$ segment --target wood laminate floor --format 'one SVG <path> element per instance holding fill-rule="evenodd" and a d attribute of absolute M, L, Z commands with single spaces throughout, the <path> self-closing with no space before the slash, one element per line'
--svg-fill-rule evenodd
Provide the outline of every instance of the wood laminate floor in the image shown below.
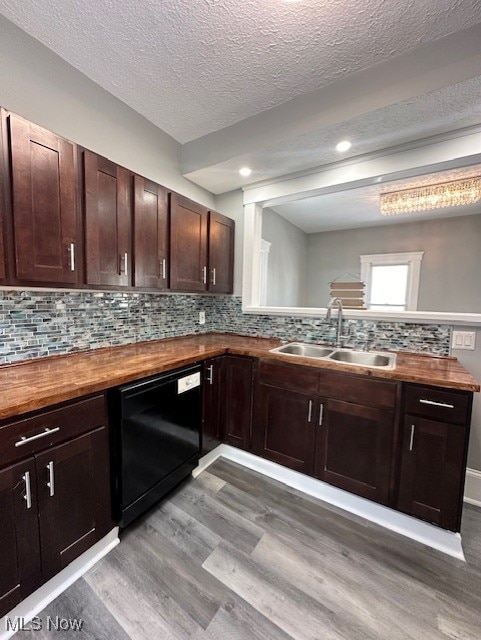
<path fill-rule="evenodd" d="M 83 631 L 53 631 L 19 632 L 14 638 L 109 640 L 394 640 L 481 640 L 481 510 L 466 505 L 462 533 L 467 560 L 465 564 L 341 511 L 221 458 L 197 478 L 188 480 L 162 503 L 122 534 L 122 543 L 40 614 L 44 627 L 48 618 L 83 618 Z"/>

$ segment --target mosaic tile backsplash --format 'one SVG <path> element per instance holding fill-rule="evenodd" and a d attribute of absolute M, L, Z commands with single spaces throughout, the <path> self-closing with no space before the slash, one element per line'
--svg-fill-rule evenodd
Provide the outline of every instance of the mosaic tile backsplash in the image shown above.
<path fill-rule="evenodd" d="M 333 342 L 335 338 L 335 319 L 330 325 L 316 318 L 242 314 L 240 297 L 224 296 L 106 292 L 57 292 L 0 290 L 0 364 L 94 348 L 214 331 L 236 333 L 252 336 L 275 337 L 288 340 L 302 340 L 308 342 Z M 449 353 L 450 327 L 445 325 L 427 325 L 393 322 L 358 320 L 345 320 L 343 324 L 343 346 L 362 347 L 367 343 L 370 349 L 386 349 L 405 350 L 445 355 Z M 198 325 L 198 311 L 206 311 L 206 325 Z"/>

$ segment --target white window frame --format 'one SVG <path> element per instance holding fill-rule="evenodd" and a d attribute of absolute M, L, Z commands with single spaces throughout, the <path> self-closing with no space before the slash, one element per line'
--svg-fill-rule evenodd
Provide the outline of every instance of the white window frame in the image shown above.
<path fill-rule="evenodd" d="M 361 279 L 366 285 L 366 307 L 369 308 L 369 304 L 371 293 L 371 275 L 373 266 L 401 265 L 408 265 L 408 277 L 406 299 L 406 311 L 417 311 L 420 279 L 421 262 L 425 252 L 404 252 L 401 253 L 366 254 L 360 256 L 361 264 Z"/>

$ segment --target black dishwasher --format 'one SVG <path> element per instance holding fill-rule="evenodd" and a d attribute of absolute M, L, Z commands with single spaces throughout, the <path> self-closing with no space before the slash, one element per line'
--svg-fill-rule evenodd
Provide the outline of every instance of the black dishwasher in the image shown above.
<path fill-rule="evenodd" d="M 121 527 L 125 527 L 153 505 L 176 485 L 189 475 L 197 465 L 200 455 L 201 419 L 201 367 L 196 365 L 113 389 L 109 397 L 113 444 L 114 502 L 115 516 Z"/>

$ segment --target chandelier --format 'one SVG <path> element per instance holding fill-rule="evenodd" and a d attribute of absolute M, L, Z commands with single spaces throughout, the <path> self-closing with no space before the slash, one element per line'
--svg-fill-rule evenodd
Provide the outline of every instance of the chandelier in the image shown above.
<path fill-rule="evenodd" d="M 380 194 L 380 206 L 381 214 L 386 216 L 435 209 L 473 204 L 481 199 L 481 176 L 471 178 L 399 191 Z"/>

